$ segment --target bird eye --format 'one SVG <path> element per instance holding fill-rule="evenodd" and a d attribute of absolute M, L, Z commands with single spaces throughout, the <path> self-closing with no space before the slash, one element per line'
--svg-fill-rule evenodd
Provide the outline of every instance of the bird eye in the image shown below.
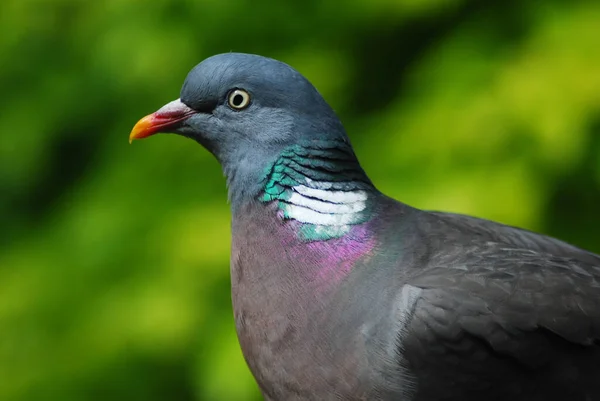
<path fill-rule="evenodd" d="M 231 91 L 228 98 L 228 103 L 230 107 L 237 110 L 241 110 L 249 106 L 250 102 L 250 97 L 249 93 L 244 90 L 238 89 L 234 89 L 236 90 Z"/>

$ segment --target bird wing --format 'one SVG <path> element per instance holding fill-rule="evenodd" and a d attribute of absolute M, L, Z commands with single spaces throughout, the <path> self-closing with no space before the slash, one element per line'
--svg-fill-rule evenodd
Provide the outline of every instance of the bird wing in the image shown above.
<path fill-rule="evenodd" d="M 410 321 L 399 334 L 400 349 L 409 362 L 417 378 L 423 383 L 436 384 L 425 389 L 424 399 L 436 399 L 454 391 L 460 399 L 469 400 L 475 395 L 492 394 L 486 399 L 541 400 L 542 395 L 548 400 L 563 398 L 575 400 L 600 399 L 600 265 L 589 265 L 572 258 L 564 258 L 529 250 L 511 248 L 489 243 L 488 248 L 475 247 L 458 249 L 454 254 L 441 256 L 408 281 L 403 290 L 411 289 L 417 295 L 410 311 Z"/>
<path fill-rule="evenodd" d="M 465 215 L 441 212 L 429 212 L 432 216 L 436 216 L 455 229 L 465 232 L 466 234 L 482 236 L 491 241 L 501 242 L 514 247 L 539 251 L 549 253 L 554 255 L 575 258 L 587 263 L 596 264 L 600 264 L 600 256 L 599 256 L 560 240 L 523 229 L 487 220 Z"/>

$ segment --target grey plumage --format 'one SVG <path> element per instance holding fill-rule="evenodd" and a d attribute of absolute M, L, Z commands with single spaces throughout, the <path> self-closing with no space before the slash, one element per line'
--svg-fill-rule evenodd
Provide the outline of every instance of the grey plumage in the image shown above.
<path fill-rule="evenodd" d="M 342 124 L 311 84 L 292 68 L 277 61 L 257 56 L 232 53 L 213 57 L 199 64 L 186 79 L 180 99 L 139 122 L 130 136 L 133 140 L 164 130 L 195 139 L 215 155 L 226 173 L 232 207 L 232 296 L 238 335 L 245 358 L 267 400 L 276 400 L 515 401 L 600 401 L 600 256 L 547 236 L 468 216 L 419 210 L 384 196 L 373 185 L 357 161 Z M 243 90 L 251 101 L 238 107 L 230 102 L 236 90 Z"/>

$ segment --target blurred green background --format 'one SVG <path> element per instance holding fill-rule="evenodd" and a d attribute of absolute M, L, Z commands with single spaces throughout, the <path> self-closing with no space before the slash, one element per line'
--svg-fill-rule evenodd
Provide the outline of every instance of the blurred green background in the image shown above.
<path fill-rule="evenodd" d="M 0 336 L 0 400 L 128 400 L 257 400 L 261 398 L 241 355 L 235 335 L 229 295 L 229 213 L 221 169 L 208 153 L 190 140 L 166 135 L 128 145 L 128 133 L 138 119 L 177 97 L 186 73 L 199 61 L 215 53 L 234 51 L 257 53 L 287 61 L 307 76 L 341 115 L 364 167 L 381 190 L 416 207 L 467 213 L 544 232 L 600 253 L 600 2 L 563 1 L 447 0 L 252 1 L 246 0 L 3 0 L 0 6 Z"/>

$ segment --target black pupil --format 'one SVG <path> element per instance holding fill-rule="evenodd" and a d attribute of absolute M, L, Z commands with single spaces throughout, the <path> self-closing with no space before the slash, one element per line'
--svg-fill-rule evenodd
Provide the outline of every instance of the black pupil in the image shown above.
<path fill-rule="evenodd" d="M 240 94 L 235 94 L 233 98 L 232 103 L 233 105 L 238 107 L 243 103 L 244 99 L 244 97 Z"/>

